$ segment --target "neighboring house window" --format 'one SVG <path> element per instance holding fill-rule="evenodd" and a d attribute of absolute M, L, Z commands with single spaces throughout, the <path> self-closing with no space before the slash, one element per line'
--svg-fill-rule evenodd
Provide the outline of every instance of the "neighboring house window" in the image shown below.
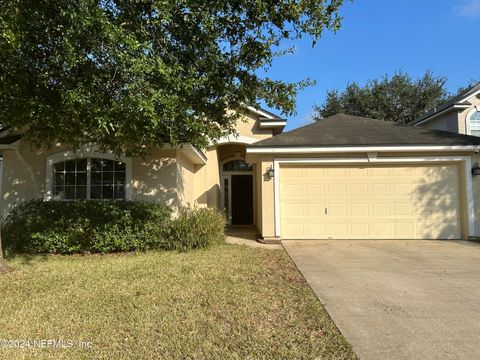
<path fill-rule="evenodd" d="M 126 166 L 125 162 L 108 159 L 92 157 L 76 159 L 53 163 L 53 179 L 52 194 L 54 199 L 63 200 L 88 199 L 126 199 Z"/>
<path fill-rule="evenodd" d="M 470 115 L 469 120 L 469 134 L 475 136 L 479 136 L 480 138 L 480 111 L 477 110 Z"/>

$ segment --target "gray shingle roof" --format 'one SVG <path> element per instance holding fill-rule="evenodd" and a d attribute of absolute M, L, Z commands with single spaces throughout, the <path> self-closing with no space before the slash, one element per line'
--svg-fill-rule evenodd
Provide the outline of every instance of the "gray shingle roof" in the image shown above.
<path fill-rule="evenodd" d="M 268 147 L 297 147 L 368 146 L 387 146 L 440 145 L 448 146 L 459 145 L 480 145 L 480 137 L 465 135 L 449 132 L 405 125 L 399 125 L 392 122 L 342 114 L 337 114 L 323 120 L 255 143 L 249 146 L 253 148 Z"/>
<path fill-rule="evenodd" d="M 423 115 L 419 118 L 409 123 L 409 125 L 413 125 L 432 116 L 445 110 L 456 105 L 472 105 L 467 101 L 461 102 L 462 99 L 467 98 L 472 94 L 480 90 L 480 82 L 478 84 L 469 88 L 455 96 L 445 102 L 440 104 Z"/>

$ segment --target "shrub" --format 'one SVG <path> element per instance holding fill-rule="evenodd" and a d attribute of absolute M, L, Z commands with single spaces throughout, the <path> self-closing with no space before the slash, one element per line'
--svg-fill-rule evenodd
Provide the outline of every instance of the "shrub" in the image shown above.
<path fill-rule="evenodd" d="M 9 213 L 2 230 L 4 250 L 13 253 L 44 253 L 67 254 L 92 252 L 97 253 L 104 253 L 126 251 L 142 251 L 154 249 L 186 251 L 206 247 L 224 240 L 225 218 L 219 211 L 206 208 L 182 209 L 177 218 L 172 219 L 170 210 L 167 206 L 156 203 L 129 201 L 54 201 L 32 200 L 16 207 Z"/>
<path fill-rule="evenodd" d="M 186 251 L 199 248 L 204 248 L 225 241 L 224 228 L 226 224 L 225 216 L 217 210 L 210 208 L 197 208 L 191 209 L 185 208 L 180 211 L 179 215 L 176 219 L 172 220 L 167 230 L 166 246 L 173 250 Z"/>
<path fill-rule="evenodd" d="M 2 230 L 4 250 L 11 252 L 44 253 L 59 253 L 63 254 L 93 252 L 141 251 L 157 247 L 160 240 L 165 234 L 171 215 L 170 209 L 164 205 L 144 202 L 120 201 L 76 201 L 72 202 L 35 200 L 20 204 L 9 213 Z"/>

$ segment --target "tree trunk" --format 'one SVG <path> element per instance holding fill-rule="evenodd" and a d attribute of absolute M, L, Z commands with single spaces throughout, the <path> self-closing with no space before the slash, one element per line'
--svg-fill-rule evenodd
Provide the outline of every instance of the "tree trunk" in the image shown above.
<path fill-rule="evenodd" d="M 8 271 L 8 268 L 4 260 L 2 247 L 1 230 L 1 223 L 0 225 L 0 273 Z"/>

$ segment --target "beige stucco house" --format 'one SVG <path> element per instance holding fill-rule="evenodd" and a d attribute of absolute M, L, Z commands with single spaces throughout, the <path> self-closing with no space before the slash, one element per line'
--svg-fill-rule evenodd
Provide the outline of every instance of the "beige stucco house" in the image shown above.
<path fill-rule="evenodd" d="M 164 202 L 175 210 L 182 206 L 208 206 L 225 210 L 231 224 L 255 226 L 262 241 L 286 239 L 457 239 L 480 235 L 480 177 L 472 175 L 472 166 L 479 160 L 480 138 L 466 135 L 417 127 L 401 126 L 383 121 L 343 115 L 336 115 L 316 123 L 284 133 L 285 120 L 265 110 L 250 108 L 244 119 L 237 124 L 238 136 L 221 139 L 203 151 L 190 146 L 156 149 L 146 158 L 118 158 L 110 154 L 101 153 L 92 145 L 74 153 L 60 144 L 50 150 L 33 150 L 17 134 L 1 133 L 0 146 L 3 156 L 1 207 L 3 214 L 20 202 L 34 198 L 74 200 L 79 199 L 124 199 Z"/>

